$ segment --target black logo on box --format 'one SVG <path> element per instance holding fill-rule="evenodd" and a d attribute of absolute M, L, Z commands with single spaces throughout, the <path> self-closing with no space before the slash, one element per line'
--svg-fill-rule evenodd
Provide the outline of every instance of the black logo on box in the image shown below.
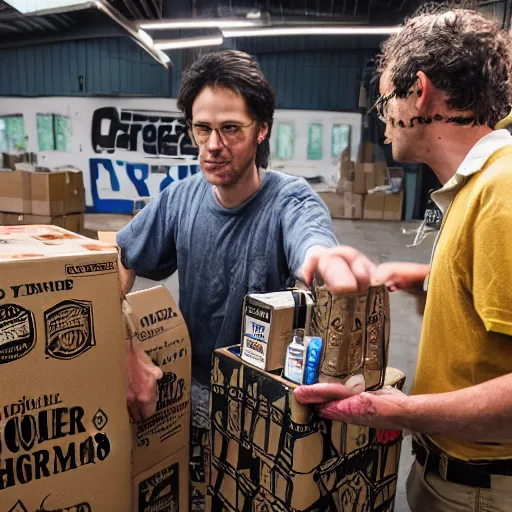
<path fill-rule="evenodd" d="M 179 512 L 179 462 L 175 464 L 165 467 L 150 477 L 139 484 L 139 503 L 138 512 Z"/>
<path fill-rule="evenodd" d="M 97 430 L 102 430 L 106 425 L 108 421 L 108 418 L 106 414 L 103 410 L 99 409 L 98 410 L 93 417 L 92 421 Z"/>
<path fill-rule="evenodd" d="M 0 364 L 8 363 L 22 358 L 32 350 L 35 344 L 36 338 L 35 324 L 33 314 L 29 311 L 15 304 L 6 304 L 0 306 Z"/>
<path fill-rule="evenodd" d="M 70 276 L 74 276 L 79 277 L 82 275 L 93 274 L 103 274 L 112 273 L 117 271 L 117 262 L 101 262 L 97 263 L 93 263 L 80 265 L 66 265 L 66 274 Z"/>
<path fill-rule="evenodd" d="M 50 495 L 48 495 L 42 502 L 39 509 L 36 510 L 36 512 L 92 512 L 92 508 L 89 503 L 84 502 L 64 508 L 61 507 L 57 509 L 49 509 L 45 508 L 45 503 Z"/>
<path fill-rule="evenodd" d="M 65 360 L 77 357 L 85 352 L 95 345 L 93 326 L 93 320 L 92 303 L 88 301 L 67 300 L 57 304 L 44 313 L 46 332 L 46 347 L 45 351 L 48 357 Z"/>
<path fill-rule="evenodd" d="M 18 501 L 12 508 L 7 511 L 9 512 L 28 512 L 28 511 L 21 500 L 18 500 Z"/>

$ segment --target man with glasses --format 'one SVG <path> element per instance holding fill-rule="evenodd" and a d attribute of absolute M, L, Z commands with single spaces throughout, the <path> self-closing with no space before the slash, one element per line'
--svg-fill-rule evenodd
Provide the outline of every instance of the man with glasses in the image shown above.
<path fill-rule="evenodd" d="M 256 62 L 246 53 L 230 50 L 204 55 L 184 73 L 177 105 L 183 111 L 192 138 L 198 146 L 201 173 L 189 179 L 172 184 L 146 206 L 117 237 L 121 251 L 123 292 L 130 291 L 135 275 L 160 280 L 179 270 L 180 299 L 179 303 L 190 333 L 193 356 L 192 420 L 193 428 L 192 444 L 198 445 L 200 436 L 208 426 L 208 401 L 212 352 L 217 348 L 239 343 L 243 300 L 246 293 L 284 290 L 302 275 L 302 266 L 307 258 L 337 245 L 327 208 L 304 180 L 277 172 L 265 171 L 269 163 L 269 140 L 273 120 L 275 100 L 274 93 Z M 373 264 L 352 248 L 340 248 L 327 260 L 325 272 L 343 266 L 345 274 L 341 278 L 348 289 L 357 289 L 357 280 L 368 283 Z M 339 272 L 335 272 L 335 280 L 340 279 Z"/>
<path fill-rule="evenodd" d="M 342 385 L 322 385 L 298 388 L 295 396 L 304 403 L 318 403 L 321 416 L 378 428 L 412 431 L 416 458 L 407 483 L 408 500 L 413 512 L 432 511 L 512 511 L 512 288 L 512 136 L 505 130 L 493 130 L 509 114 L 512 101 L 512 37 L 495 23 L 472 11 L 458 9 L 421 14 L 407 21 L 400 32 L 384 43 L 380 66 L 380 97 L 376 107 L 386 126 L 386 136 L 396 161 L 426 163 L 432 168 L 444 187 L 431 195 L 445 216 L 435 245 L 431 266 L 402 263 L 384 264 L 374 274 L 374 283 L 406 289 L 423 282 L 429 272 L 427 298 L 417 368 L 411 397 L 390 389 L 353 396 Z M 304 270 L 308 279 L 317 266 L 313 264 Z M 310 263 L 320 263 L 329 253 L 324 253 Z"/>

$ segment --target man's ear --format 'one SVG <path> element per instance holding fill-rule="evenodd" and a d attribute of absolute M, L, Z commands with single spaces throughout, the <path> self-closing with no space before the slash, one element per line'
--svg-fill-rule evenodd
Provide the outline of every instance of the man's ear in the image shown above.
<path fill-rule="evenodd" d="M 269 127 L 268 123 L 265 122 L 260 124 L 260 127 L 257 136 L 257 140 L 258 144 L 261 144 L 267 137 L 269 131 Z"/>
<path fill-rule="evenodd" d="M 416 101 L 416 108 L 420 114 L 424 114 L 428 110 L 433 98 L 432 96 L 434 87 L 432 83 L 428 77 L 422 71 L 418 71 L 417 76 L 417 88 L 416 92 L 417 96 Z"/>

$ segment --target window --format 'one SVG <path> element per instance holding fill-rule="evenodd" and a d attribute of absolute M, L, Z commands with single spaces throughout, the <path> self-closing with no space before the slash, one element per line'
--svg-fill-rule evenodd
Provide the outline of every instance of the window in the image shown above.
<path fill-rule="evenodd" d="M 278 123 L 277 127 L 276 146 L 276 158 L 282 160 L 288 160 L 293 158 L 294 152 L 294 125 L 291 123 Z"/>
<path fill-rule="evenodd" d="M 334 158 L 339 159 L 343 151 L 347 148 L 349 148 L 350 142 L 351 126 L 347 125 L 335 124 L 332 129 L 331 156 Z"/>
<path fill-rule="evenodd" d="M 0 152 L 21 151 L 25 151 L 26 149 L 25 133 L 23 116 L 20 114 L 0 117 Z"/>
<path fill-rule="evenodd" d="M 37 127 L 39 151 L 58 151 L 71 152 L 72 126 L 70 117 L 54 114 L 37 114 Z"/>
<path fill-rule="evenodd" d="M 308 141 L 307 160 L 322 160 L 323 156 L 323 125 L 318 123 L 313 123 L 309 125 L 308 136 Z"/>

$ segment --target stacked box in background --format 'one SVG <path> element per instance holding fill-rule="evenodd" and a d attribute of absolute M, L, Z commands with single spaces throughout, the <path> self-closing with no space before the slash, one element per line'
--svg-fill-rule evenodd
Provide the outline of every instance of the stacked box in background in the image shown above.
<path fill-rule="evenodd" d="M 85 210 L 85 197 L 82 171 L 70 168 L 47 172 L 42 172 L 21 170 L 9 171 L 0 171 L 0 225 L 52 224 L 79 233 L 83 230 L 83 214 Z"/>
<path fill-rule="evenodd" d="M 242 361 L 235 352 L 239 347 L 214 351 L 210 405 L 210 460 L 207 493 L 207 512 L 255 510 L 268 510 L 296 512 L 334 510 L 379 511 L 383 512 L 393 510 L 396 489 L 401 440 L 401 432 L 372 429 L 319 418 L 314 407 L 297 404 L 293 395 L 294 384 Z M 406 379 L 399 370 L 388 369 L 385 383 L 401 389 Z"/>
<path fill-rule="evenodd" d="M 116 249 L 53 226 L 0 226 L 0 386 L 2 390 L 0 408 L 0 500 L 2 510 L 23 511 L 45 510 L 130 511 L 132 433 L 126 406 L 126 386 L 125 353 Z"/>
<path fill-rule="evenodd" d="M 167 511 L 189 512 L 189 452 L 190 428 L 191 360 L 191 352 L 189 334 L 183 318 L 170 292 L 163 285 L 129 294 L 125 297 L 131 311 L 125 311 L 128 336 L 144 350 L 155 364 L 161 368 L 164 376 L 158 382 L 158 397 L 156 413 L 148 419 L 134 425 L 133 430 L 134 441 L 133 462 L 133 512 Z"/>
<path fill-rule="evenodd" d="M 386 220 L 398 221 L 402 219 L 403 191 L 403 170 L 399 168 L 387 168 L 386 162 L 374 160 L 375 146 L 371 143 L 365 143 L 360 145 L 357 164 L 350 160 L 350 155 L 348 149 L 343 153 L 340 160 L 340 176 L 336 189 L 324 187 L 316 190 L 329 209 L 332 218 L 351 219 Z M 379 190 L 379 187 L 385 187 L 391 184 L 393 190 Z"/>

